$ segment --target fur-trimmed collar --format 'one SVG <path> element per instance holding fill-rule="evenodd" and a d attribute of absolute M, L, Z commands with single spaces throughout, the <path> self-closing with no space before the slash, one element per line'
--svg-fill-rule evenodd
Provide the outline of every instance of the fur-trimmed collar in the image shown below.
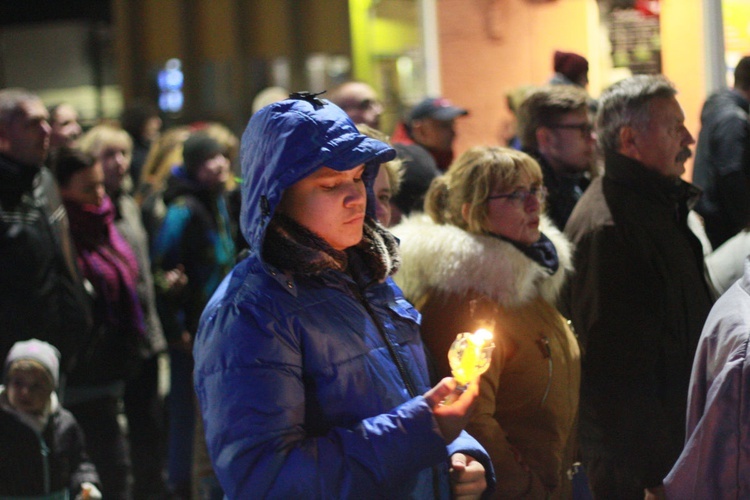
<path fill-rule="evenodd" d="M 539 295 L 554 305 L 567 274 L 572 270 L 572 245 L 562 233 L 545 217 L 541 218 L 540 229 L 555 245 L 561 266 L 551 277 L 544 268 L 530 259 L 509 243 L 490 236 L 471 234 L 455 226 L 437 224 L 427 215 L 419 214 L 405 219 L 391 231 L 401 240 L 402 269 L 393 277 L 411 301 L 418 302 L 429 290 L 461 294 L 473 291 L 487 296 L 501 305 L 511 307 L 523 304 Z"/>
<path fill-rule="evenodd" d="M 371 279 L 382 281 L 397 271 L 401 262 L 395 238 L 375 220 L 367 216 L 365 220 L 362 239 L 359 244 L 344 251 L 334 250 L 325 240 L 287 216 L 277 213 L 270 222 L 264 243 L 263 256 L 266 261 L 285 271 L 307 275 L 316 275 L 331 269 L 344 272 L 348 270 L 357 274 L 363 273 Z M 361 269 L 349 269 L 350 263 Z"/>

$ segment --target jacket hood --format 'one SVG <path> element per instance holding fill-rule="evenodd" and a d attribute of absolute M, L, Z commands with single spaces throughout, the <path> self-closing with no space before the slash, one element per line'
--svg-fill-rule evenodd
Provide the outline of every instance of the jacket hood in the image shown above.
<path fill-rule="evenodd" d="M 568 274 L 572 269 L 572 245 L 562 233 L 545 217 L 541 218 L 540 229 L 552 242 L 557 250 L 560 266 L 551 277 L 541 265 L 533 261 L 510 243 L 491 236 L 474 234 L 449 224 L 436 224 L 428 215 L 420 214 L 406 219 L 391 230 L 401 241 L 400 251 L 403 265 L 394 278 L 409 300 L 418 303 L 429 290 L 461 294 L 471 291 L 483 294 L 504 306 L 513 307 L 521 305 L 540 295 L 549 303 L 554 304 Z"/>
<path fill-rule="evenodd" d="M 242 138 L 240 155 L 242 170 L 242 204 L 240 222 L 242 232 L 253 253 L 260 254 L 266 229 L 285 189 L 324 166 L 339 171 L 346 171 L 365 163 L 363 178 L 367 191 L 367 214 L 374 217 L 375 207 L 372 188 L 379 164 L 393 159 L 397 153 L 385 143 L 362 135 L 343 110 L 326 100 L 311 98 L 288 99 L 266 106 L 252 116 Z"/>

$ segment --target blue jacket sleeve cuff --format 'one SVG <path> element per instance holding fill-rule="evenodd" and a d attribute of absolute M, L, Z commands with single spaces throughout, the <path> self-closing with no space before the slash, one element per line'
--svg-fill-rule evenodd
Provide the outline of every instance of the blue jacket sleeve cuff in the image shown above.
<path fill-rule="evenodd" d="M 481 498 L 490 499 L 495 488 L 496 480 L 495 472 L 489 455 L 478 441 L 465 431 L 462 431 L 458 438 L 448 445 L 448 449 L 449 457 L 455 453 L 462 453 L 470 456 L 481 462 L 485 469 L 487 488 Z"/>

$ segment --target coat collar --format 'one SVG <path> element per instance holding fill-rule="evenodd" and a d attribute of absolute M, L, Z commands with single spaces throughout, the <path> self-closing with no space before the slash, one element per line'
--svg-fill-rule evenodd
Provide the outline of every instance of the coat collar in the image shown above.
<path fill-rule="evenodd" d="M 29 165 L 20 163 L 4 155 L 0 154 L 0 191 L 30 191 L 33 186 L 33 182 L 35 178 L 39 173 L 41 169 L 41 165 Z"/>
<path fill-rule="evenodd" d="M 692 208 L 698 200 L 702 192 L 699 188 L 681 179 L 674 179 L 666 177 L 645 167 L 641 162 L 615 152 L 606 152 L 606 163 L 604 178 L 618 184 L 627 186 L 640 196 L 647 198 L 666 206 L 672 206 L 676 203 L 686 203 L 688 210 Z"/>
<path fill-rule="evenodd" d="M 728 90 L 728 94 L 730 98 L 737 106 L 741 108 L 746 112 L 750 112 L 750 102 L 738 92 L 733 89 Z"/>
<path fill-rule="evenodd" d="M 572 245 L 546 217 L 542 218 L 541 229 L 556 246 L 561 267 L 551 277 L 544 268 L 531 260 L 511 244 L 490 236 L 471 234 L 455 226 L 436 224 L 428 215 L 418 214 L 405 220 L 392 230 L 401 241 L 402 269 L 393 277 L 409 299 L 415 303 L 432 290 L 462 294 L 477 291 L 504 306 L 517 306 L 525 303 L 540 295 L 550 303 L 554 303 L 567 275 L 572 269 L 571 257 Z"/>

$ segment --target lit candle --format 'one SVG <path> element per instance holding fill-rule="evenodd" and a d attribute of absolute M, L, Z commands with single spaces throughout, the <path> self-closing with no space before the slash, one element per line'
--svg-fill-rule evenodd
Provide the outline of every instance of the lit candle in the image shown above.
<path fill-rule="evenodd" d="M 473 333 L 459 333 L 449 349 L 448 356 L 453 376 L 457 383 L 456 393 L 461 394 L 470 382 L 482 374 L 489 368 L 492 352 L 494 348 L 493 337 L 491 332 L 485 329 L 480 329 Z M 449 404 L 455 399 L 455 395 L 450 395 L 443 404 Z"/>

